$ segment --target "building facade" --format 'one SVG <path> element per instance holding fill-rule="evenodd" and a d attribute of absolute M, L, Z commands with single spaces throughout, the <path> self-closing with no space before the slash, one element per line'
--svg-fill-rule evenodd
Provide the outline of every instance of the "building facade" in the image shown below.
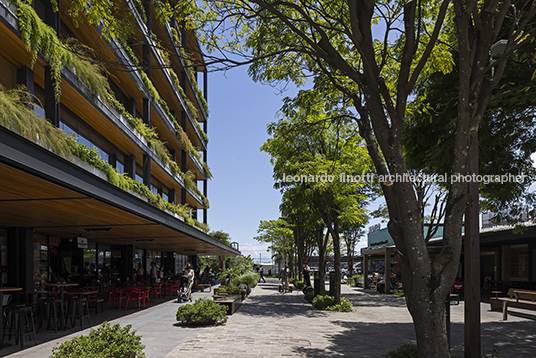
<path fill-rule="evenodd" d="M 536 225 L 531 222 L 523 223 L 524 229 L 520 230 L 508 225 L 494 225 L 489 219 L 490 215 L 484 215 L 482 219 L 482 227 L 480 231 L 480 280 L 483 289 L 491 290 L 496 289 L 506 292 L 510 287 L 536 289 Z M 364 253 L 364 273 L 369 274 L 377 274 L 384 276 L 391 272 L 398 273 L 398 263 L 395 258 L 395 251 L 394 242 L 388 232 L 387 228 L 379 229 L 368 232 L 368 246 Z M 428 246 L 430 255 L 437 255 L 440 250 L 440 246 L 444 228 L 440 226 L 430 239 Z M 464 267 L 463 250 L 462 245 L 462 256 L 457 280 L 463 281 L 464 275 L 463 271 Z"/>
<path fill-rule="evenodd" d="M 57 12 L 51 0 L 37 0 L 31 3 L 0 1 L 0 86 L 0 236 L 2 285 L 22 287 L 27 292 L 53 280 L 66 280 L 83 284 L 92 284 L 106 280 L 131 280 L 139 263 L 147 272 L 153 260 L 167 272 L 180 273 L 188 260 L 195 263 L 197 255 L 238 255 L 239 251 L 225 245 L 207 235 L 207 180 L 211 177 L 207 162 L 207 74 L 195 34 L 184 26 L 184 21 L 175 17 L 164 23 L 154 2 L 131 0 L 114 2 L 114 9 L 131 25 L 119 36 L 109 36 L 101 23 L 88 21 L 87 17 L 73 17 L 67 1 L 59 1 Z"/>

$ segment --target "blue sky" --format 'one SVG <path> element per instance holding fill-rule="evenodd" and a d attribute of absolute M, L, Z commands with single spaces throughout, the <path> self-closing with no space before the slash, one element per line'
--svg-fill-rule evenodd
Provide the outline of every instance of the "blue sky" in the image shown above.
<path fill-rule="evenodd" d="M 247 68 L 242 67 L 225 72 L 217 72 L 209 73 L 208 82 L 208 101 L 210 112 L 208 126 L 208 163 L 213 176 L 208 185 L 208 198 L 210 202 L 208 213 L 208 224 L 212 231 L 222 230 L 230 234 L 233 240 L 239 243 L 242 255 L 250 255 L 257 263 L 261 257 L 263 262 L 269 262 L 271 254 L 266 250 L 267 246 L 253 239 L 256 235 L 258 226 L 261 220 L 278 219 L 281 194 L 273 188 L 272 168 L 269 155 L 258 150 L 268 137 L 266 130 L 267 124 L 277 120 L 276 115 L 282 104 L 284 96 L 293 96 L 296 92 L 295 88 L 281 94 L 277 88 L 253 82 L 247 74 Z"/>

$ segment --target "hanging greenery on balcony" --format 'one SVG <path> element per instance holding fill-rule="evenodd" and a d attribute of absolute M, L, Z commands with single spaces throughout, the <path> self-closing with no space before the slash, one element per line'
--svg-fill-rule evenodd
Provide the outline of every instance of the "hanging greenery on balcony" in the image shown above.
<path fill-rule="evenodd" d="M 76 75 L 79 80 L 86 84 L 90 92 L 97 97 L 103 99 L 107 99 L 107 93 L 110 92 L 108 81 L 103 74 L 104 71 L 102 67 L 91 59 L 86 52 L 91 51 L 76 40 L 72 39 L 64 41 L 60 41 L 52 28 L 44 23 L 30 5 L 18 1 L 16 4 L 19 23 L 19 29 L 22 41 L 25 43 L 28 51 L 32 53 L 32 68 L 37 60 L 38 54 L 42 54 L 46 61 L 49 63 L 54 81 L 54 88 L 56 99 L 58 102 L 61 94 L 61 71 L 65 66 L 69 66 Z"/>
<path fill-rule="evenodd" d="M 152 193 L 149 187 L 125 175 L 118 173 L 115 168 L 103 160 L 96 148 L 89 148 L 83 144 L 79 144 L 74 138 L 35 114 L 32 101 L 37 101 L 24 88 L 5 90 L 0 85 L 0 125 L 9 129 L 62 157 L 72 161 L 75 156 L 105 173 L 110 183 L 126 191 L 131 190 L 148 199 L 151 204 L 162 210 L 166 210 L 181 216 L 189 224 L 200 228 L 208 233 L 208 227 L 191 218 L 191 208 L 185 205 L 179 205 L 167 202 L 159 195 Z"/>

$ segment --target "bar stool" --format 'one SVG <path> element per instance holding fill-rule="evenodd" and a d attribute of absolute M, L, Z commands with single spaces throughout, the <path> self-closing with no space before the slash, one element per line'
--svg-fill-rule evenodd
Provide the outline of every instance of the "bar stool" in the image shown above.
<path fill-rule="evenodd" d="M 8 312 L 6 321 L 4 323 L 4 328 L 0 347 L 3 347 L 6 334 L 10 333 L 8 339 L 10 341 L 12 335 L 15 335 L 15 345 L 20 342 L 21 350 L 24 349 L 24 341 L 26 336 L 29 339 L 33 339 L 36 346 L 37 342 L 33 311 L 31 306 L 16 306 L 9 309 Z"/>
<path fill-rule="evenodd" d="M 91 327 L 90 319 L 89 314 L 89 303 L 86 297 L 73 296 L 69 299 L 67 320 L 71 319 L 71 327 L 74 327 L 77 319 L 79 319 L 80 323 L 81 330 L 83 330 L 83 322 L 84 318 L 87 319 L 88 327 Z"/>
<path fill-rule="evenodd" d="M 61 299 L 52 296 L 44 298 L 40 298 L 37 303 L 36 307 L 37 327 L 37 332 L 41 328 L 43 320 L 47 320 L 47 329 L 54 328 L 55 333 L 57 333 L 58 325 L 58 320 L 61 328 L 62 326 L 63 328 L 64 316 L 65 318 L 64 311 Z"/>

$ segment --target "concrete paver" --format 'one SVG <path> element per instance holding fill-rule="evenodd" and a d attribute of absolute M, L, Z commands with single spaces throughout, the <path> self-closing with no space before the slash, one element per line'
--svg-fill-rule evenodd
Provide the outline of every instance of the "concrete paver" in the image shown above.
<path fill-rule="evenodd" d="M 380 357 L 405 343 L 416 343 L 412 319 L 406 307 L 404 298 L 392 295 L 386 295 L 349 286 L 342 286 L 342 294 L 353 302 L 354 310 L 348 313 L 321 311 L 315 309 L 303 298 L 303 294 L 296 290 L 292 293 L 278 293 L 278 279 L 267 279 L 267 283 L 262 283 L 257 286 L 235 314 L 231 315 L 225 325 L 212 327 L 190 328 L 178 326 L 174 316 L 179 303 L 170 301 L 139 311 L 132 311 L 126 316 L 111 316 L 109 320 L 112 324 L 131 324 L 142 338 L 147 358 L 224 357 Z M 501 349 L 500 358 L 510 358 L 536 357 L 536 315 L 531 315 L 529 311 L 512 309 L 508 321 L 502 321 L 502 312 L 489 312 L 489 304 L 482 303 L 482 351 L 487 354 L 495 345 Z M 463 303 L 451 306 L 451 341 L 453 354 L 463 354 Z M 62 342 L 77 334 L 87 334 L 89 330 L 62 336 L 58 333 L 54 340 L 46 342 L 38 337 L 40 345 L 7 356 L 29 358 L 49 356 L 52 348 L 57 342 Z M 210 297 L 212 293 L 199 293 L 194 293 L 194 298 Z M 0 354 L 12 353 L 17 349 L 6 347 Z M 111 309 L 104 313 L 117 315 L 119 311 Z"/>

